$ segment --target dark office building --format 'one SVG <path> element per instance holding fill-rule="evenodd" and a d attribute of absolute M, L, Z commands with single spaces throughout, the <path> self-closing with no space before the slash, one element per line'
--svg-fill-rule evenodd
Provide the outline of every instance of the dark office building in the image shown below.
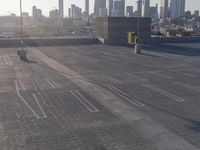
<path fill-rule="evenodd" d="M 61 19 L 64 18 L 64 4 L 63 0 L 59 0 L 59 15 Z"/>
<path fill-rule="evenodd" d="M 127 6 L 126 9 L 126 17 L 133 17 L 133 6 Z"/>
<path fill-rule="evenodd" d="M 127 40 L 127 32 L 133 32 L 137 33 L 138 29 L 138 18 L 136 17 L 98 17 L 97 20 L 97 37 L 100 38 L 108 40 L 112 40 L 125 41 Z M 140 20 L 140 36 L 141 40 L 145 39 L 149 39 L 151 35 L 151 18 L 147 17 L 141 17 Z"/>
<path fill-rule="evenodd" d="M 111 16 L 123 17 L 125 12 L 125 0 L 115 0 L 114 2 L 113 15 Z"/>
<path fill-rule="evenodd" d="M 85 11 L 88 16 L 89 14 L 89 0 L 85 0 Z"/>
<path fill-rule="evenodd" d="M 95 16 L 99 16 L 99 13 L 101 8 L 105 8 L 106 10 L 106 0 L 95 0 L 94 10 L 94 14 Z"/>
<path fill-rule="evenodd" d="M 109 0 L 109 16 L 113 15 L 112 14 L 113 6 L 113 0 Z"/>

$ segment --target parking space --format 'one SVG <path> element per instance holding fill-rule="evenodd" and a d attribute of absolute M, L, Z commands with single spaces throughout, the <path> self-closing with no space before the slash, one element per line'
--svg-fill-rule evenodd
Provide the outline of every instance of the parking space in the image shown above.
<path fill-rule="evenodd" d="M 193 62 L 191 56 L 181 56 L 171 55 L 152 52 L 147 51 L 143 51 L 144 55 L 138 56 L 134 55 L 132 48 L 128 48 L 103 45 L 91 45 L 89 46 L 44 47 L 37 48 L 28 48 L 28 54 L 29 58 L 27 62 L 20 61 L 15 53 L 15 49 L 0 49 L 0 132 L 1 146 L 3 149 L 30 150 L 42 149 L 55 150 L 75 150 L 79 149 L 84 150 L 150 150 L 161 149 L 160 144 L 167 141 L 172 144 L 169 146 L 177 146 L 171 141 L 176 141 L 182 150 L 200 148 L 200 134 L 199 130 L 200 114 L 200 82 L 199 78 L 200 72 L 200 66 Z M 39 51 L 42 55 L 36 56 Z M 185 62 L 185 57 L 190 58 Z"/>

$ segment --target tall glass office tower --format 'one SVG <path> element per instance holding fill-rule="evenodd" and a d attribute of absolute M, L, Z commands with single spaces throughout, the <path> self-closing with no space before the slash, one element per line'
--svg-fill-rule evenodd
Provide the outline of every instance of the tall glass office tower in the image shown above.
<path fill-rule="evenodd" d="M 94 12 L 95 16 L 99 16 L 100 9 L 105 8 L 106 10 L 106 0 L 95 0 L 94 8 Z"/>
<path fill-rule="evenodd" d="M 183 17 L 185 12 L 185 0 L 171 0 L 170 5 L 170 11 L 171 17 L 172 19 L 176 18 Z"/>

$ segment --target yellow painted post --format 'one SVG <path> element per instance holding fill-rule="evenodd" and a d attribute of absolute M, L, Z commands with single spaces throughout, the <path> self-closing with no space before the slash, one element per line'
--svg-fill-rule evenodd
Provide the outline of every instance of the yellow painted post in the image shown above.
<path fill-rule="evenodd" d="M 128 35 L 128 44 L 135 45 L 137 42 L 137 37 L 135 32 L 129 32 L 127 33 Z"/>

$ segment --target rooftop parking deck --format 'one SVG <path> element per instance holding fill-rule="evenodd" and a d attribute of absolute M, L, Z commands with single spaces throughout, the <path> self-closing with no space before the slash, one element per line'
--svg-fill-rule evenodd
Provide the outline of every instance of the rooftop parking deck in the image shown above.
<path fill-rule="evenodd" d="M 103 45 L 89 45 L 50 47 L 31 47 L 27 48 L 28 54 L 28 60 L 25 62 L 19 60 L 17 54 L 17 48 L 0 48 L 0 146 L 2 150 L 103 150 L 173 150 L 177 149 L 186 150 L 195 150 L 200 149 L 200 44 L 198 43 L 192 44 L 170 44 L 158 47 L 152 46 L 143 46 L 143 55 L 134 55 L 133 48 L 122 47 Z"/>

